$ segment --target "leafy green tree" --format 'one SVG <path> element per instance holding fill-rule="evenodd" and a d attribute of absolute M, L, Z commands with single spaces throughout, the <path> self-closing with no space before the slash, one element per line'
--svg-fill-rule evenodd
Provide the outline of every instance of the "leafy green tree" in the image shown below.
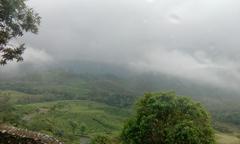
<path fill-rule="evenodd" d="M 17 46 L 11 45 L 10 41 L 14 38 L 22 37 L 25 31 L 26 32 L 31 32 L 35 34 L 38 32 L 38 27 L 40 24 L 40 17 L 38 13 L 34 12 L 34 10 L 26 5 L 26 0 L 0 0 L 0 64 L 4 65 L 5 64 L 9 61 L 15 60 L 15 58 L 18 62 L 23 60 L 22 55 L 25 48 L 23 43 L 19 46 Z"/>
<path fill-rule="evenodd" d="M 129 120 L 125 125 L 121 135 L 124 144 L 188 144 L 213 144 L 215 143 L 213 130 L 211 126 L 211 120 L 209 115 L 203 107 L 198 103 L 194 102 L 189 98 L 177 96 L 172 92 L 168 92 L 164 93 L 159 93 L 155 94 L 151 93 L 146 94 L 141 100 L 139 100 L 136 106 L 136 115 Z"/>

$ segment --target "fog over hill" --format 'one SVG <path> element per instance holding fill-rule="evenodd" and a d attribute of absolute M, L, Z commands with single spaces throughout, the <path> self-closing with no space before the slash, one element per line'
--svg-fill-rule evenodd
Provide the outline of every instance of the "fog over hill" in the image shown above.
<path fill-rule="evenodd" d="M 237 0 L 203 0 L 199 1 L 181 0 L 171 0 L 167 1 L 161 0 L 88 0 L 29 0 L 28 4 L 38 11 L 42 17 L 42 22 L 39 35 L 35 36 L 28 34 L 23 39 L 29 47 L 24 54 L 25 60 L 24 64 L 11 64 L 2 68 L 1 71 L 9 72 L 13 73 L 18 72 L 18 68 L 22 69 L 23 65 L 30 65 L 38 69 L 42 69 L 52 65 L 60 65 L 67 62 L 71 64 L 78 62 L 87 61 L 107 64 L 121 67 L 121 68 L 140 73 L 142 72 L 159 73 L 190 80 L 201 83 L 205 83 L 221 87 L 225 87 L 234 89 L 238 89 L 240 82 L 239 62 L 240 42 L 238 39 L 240 32 L 239 26 L 240 22 L 240 2 Z"/>

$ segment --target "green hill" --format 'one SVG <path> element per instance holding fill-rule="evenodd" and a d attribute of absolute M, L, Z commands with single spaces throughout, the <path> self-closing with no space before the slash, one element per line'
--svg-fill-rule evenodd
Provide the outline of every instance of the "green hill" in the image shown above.
<path fill-rule="evenodd" d="M 229 89 L 224 89 L 183 79 L 161 74 L 120 74 L 102 73 L 100 74 L 96 72 L 88 73 L 79 72 L 68 70 L 69 71 L 63 70 L 51 70 L 43 72 L 27 73 L 27 74 L 12 78 L 7 80 L 1 77 L 0 86 L 0 90 L 13 91 L 22 92 L 15 95 L 19 95 L 26 94 L 16 101 L 22 104 L 27 104 L 39 102 L 66 100 L 88 100 L 103 103 L 114 106 L 121 107 L 130 107 L 138 97 L 149 91 L 154 92 L 174 90 L 179 95 L 191 96 L 195 100 L 200 101 L 211 113 L 215 122 L 216 121 L 236 125 L 236 127 L 240 127 L 240 111 L 239 113 L 240 105 L 239 103 L 240 99 L 240 92 Z M 215 123 L 216 127 L 220 130 L 225 129 Z"/>
<path fill-rule="evenodd" d="M 111 106 L 105 104 L 87 100 L 65 100 L 49 102 L 33 103 L 22 103 L 21 99 L 31 99 L 31 97 L 36 97 L 40 95 L 31 95 L 19 92 L 13 91 L 0 91 L 0 99 L 8 97 L 8 101 L 13 108 L 9 112 L 6 108 L 6 105 L 1 104 L 7 112 L 2 114 L 9 117 L 8 121 L 12 124 L 18 127 L 40 132 L 51 135 L 60 139 L 69 144 L 79 143 L 80 138 L 90 138 L 96 135 L 101 134 L 105 134 L 114 137 L 118 136 L 122 128 L 124 121 L 131 115 L 131 111 L 127 108 L 122 108 Z M 216 137 L 218 144 L 239 144 L 239 129 L 234 125 L 230 125 L 226 123 L 217 122 L 218 129 L 226 133 L 217 133 Z M 85 127 L 83 132 L 82 127 L 83 126 Z"/>
<path fill-rule="evenodd" d="M 39 103 L 34 104 L 18 105 L 16 107 L 17 113 L 21 115 L 21 122 L 18 126 L 25 128 L 35 131 L 46 133 L 57 137 L 63 140 L 68 143 L 72 143 L 74 142 L 79 143 L 80 135 L 82 134 L 81 130 L 81 126 L 85 124 L 86 130 L 83 134 L 90 137 L 99 134 L 105 134 L 113 136 L 117 135 L 122 128 L 123 123 L 130 113 L 127 109 L 122 109 L 90 101 L 79 100 L 77 101 L 62 101 Z"/>
<path fill-rule="evenodd" d="M 159 75 L 151 74 L 125 74 L 97 73 L 82 73 L 78 71 L 50 70 L 48 71 L 23 74 L 20 76 L 4 79 L 4 77 L 0 77 L 0 121 L 8 122 L 16 126 L 30 129 L 31 130 L 43 132 L 60 138 L 69 143 L 79 143 L 80 132 L 83 125 L 87 127 L 86 135 L 91 136 L 103 133 L 114 136 L 119 132 L 125 119 L 130 115 L 129 109 L 138 97 L 149 91 L 154 92 L 173 90 L 179 95 L 183 95 L 190 96 L 194 99 L 201 102 L 212 113 L 214 128 L 218 131 L 235 136 L 233 133 L 239 133 L 240 129 L 240 103 L 239 92 L 229 89 L 223 89 L 216 87 L 160 74 Z M 76 131 L 71 128 L 76 126 Z"/>

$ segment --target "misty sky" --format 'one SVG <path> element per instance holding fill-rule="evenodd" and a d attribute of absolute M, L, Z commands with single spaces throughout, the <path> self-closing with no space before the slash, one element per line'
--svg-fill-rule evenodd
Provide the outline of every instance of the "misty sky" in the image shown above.
<path fill-rule="evenodd" d="M 25 53 L 25 63 L 29 62 L 48 63 L 60 60 L 85 60 L 124 65 L 132 69 L 145 72 L 149 71 L 166 73 L 172 75 L 194 80 L 208 82 L 214 84 L 221 85 L 238 86 L 240 83 L 240 47 L 240 0 L 29 0 L 29 5 L 39 12 L 42 18 L 42 22 L 38 36 L 27 34 L 24 39 L 29 48 Z"/>

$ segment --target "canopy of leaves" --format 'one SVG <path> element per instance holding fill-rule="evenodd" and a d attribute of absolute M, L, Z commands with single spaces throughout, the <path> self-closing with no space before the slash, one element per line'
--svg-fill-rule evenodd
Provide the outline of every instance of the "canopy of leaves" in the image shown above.
<path fill-rule="evenodd" d="M 174 92 L 169 92 L 165 93 L 152 94 L 152 93 L 145 94 L 144 98 L 140 100 L 137 104 L 136 111 L 137 109 L 136 115 L 127 122 L 122 132 L 122 139 L 124 144 L 188 144 L 215 144 L 214 137 L 213 130 L 212 130 L 210 117 L 203 107 L 198 103 L 193 102 L 190 98 L 176 96 Z"/>
<path fill-rule="evenodd" d="M 38 27 L 40 24 L 40 17 L 37 12 L 36 14 L 32 8 L 27 7 L 26 2 L 26 0 L 0 0 L 0 64 L 4 65 L 5 64 L 9 61 L 16 59 L 18 61 L 22 61 L 23 59 L 21 55 L 22 55 L 25 48 L 23 43 L 19 46 L 14 46 L 9 43 L 13 38 L 22 37 L 25 31 L 26 32 L 31 32 L 36 34 L 38 31 Z"/>

